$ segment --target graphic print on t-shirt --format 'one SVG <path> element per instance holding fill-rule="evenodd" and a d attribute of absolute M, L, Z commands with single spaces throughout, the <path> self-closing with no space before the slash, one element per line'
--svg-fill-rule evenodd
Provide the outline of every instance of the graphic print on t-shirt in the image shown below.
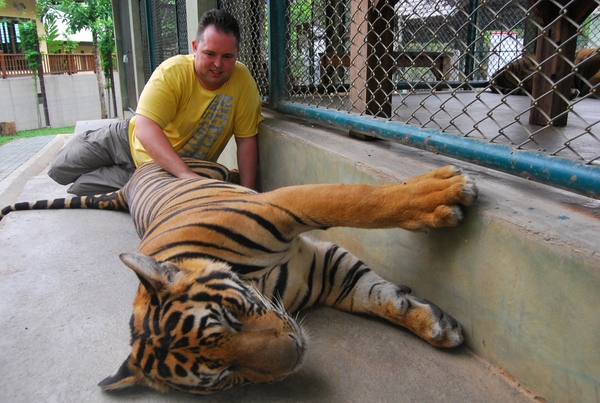
<path fill-rule="evenodd" d="M 185 145 L 177 152 L 179 156 L 205 160 L 209 151 L 216 140 L 220 138 L 224 133 L 231 115 L 232 107 L 233 97 L 219 94 L 213 100 L 203 115 L 195 129 L 195 132 Z"/>

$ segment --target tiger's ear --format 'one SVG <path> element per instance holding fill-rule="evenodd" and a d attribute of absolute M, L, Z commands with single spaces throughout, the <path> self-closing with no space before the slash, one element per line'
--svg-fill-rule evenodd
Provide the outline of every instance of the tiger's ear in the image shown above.
<path fill-rule="evenodd" d="M 130 364 L 131 357 L 130 355 L 122 364 L 116 372 L 97 384 L 104 390 L 111 390 L 122 389 L 138 385 L 143 385 L 147 386 L 147 382 L 144 381 L 144 379 L 139 370 L 134 367 Z"/>
<path fill-rule="evenodd" d="M 174 283 L 180 270 L 175 264 L 168 262 L 160 263 L 151 257 L 137 253 L 122 253 L 120 258 L 126 265 L 134 271 L 148 292 L 153 293 L 160 293 L 167 285 Z"/>

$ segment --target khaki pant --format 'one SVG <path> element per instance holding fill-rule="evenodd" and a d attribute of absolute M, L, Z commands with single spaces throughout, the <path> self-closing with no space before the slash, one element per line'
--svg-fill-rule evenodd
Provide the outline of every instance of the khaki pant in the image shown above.
<path fill-rule="evenodd" d="M 55 155 L 50 165 L 48 175 L 59 184 L 66 185 L 72 183 L 67 192 L 77 195 L 91 195 L 111 192 L 122 188 L 131 177 L 136 168 L 132 158 L 128 138 L 128 129 L 129 119 L 113 123 L 100 129 L 88 131 L 77 135 L 66 144 L 64 148 Z"/>

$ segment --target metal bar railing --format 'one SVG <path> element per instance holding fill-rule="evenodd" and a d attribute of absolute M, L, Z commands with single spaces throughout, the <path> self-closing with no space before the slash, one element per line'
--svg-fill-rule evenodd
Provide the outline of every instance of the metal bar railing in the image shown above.
<path fill-rule="evenodd" d="M 350 129 L 374 137 L 437 153 L 539 182 L 594 198 L 600 198 L 600 167 L 556 156 L 550 156 L 546 153 L 526 150 L 517 150 L 513 147 L 497 144 L 491 144 L 481 140 L 446 134 L 430 129 L 425 129 L 379 118 L 361 116 L 315 107 L 293 102 L 285 101 L 276 105 L 279 112 L 320 121 L 329 124 Z"/>

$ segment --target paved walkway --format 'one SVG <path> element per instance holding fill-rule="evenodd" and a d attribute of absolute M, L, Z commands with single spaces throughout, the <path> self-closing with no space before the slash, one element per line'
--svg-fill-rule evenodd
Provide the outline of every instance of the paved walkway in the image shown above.
<path fill-rule="evenodd" d="M 19 167 L 30 159 L 34 155 L 55 138 L 55 136 L 41 136 L 37 137 L 16 139 L 4 144 L 5 145 L 0 146 L 0 181 L 4 179 Z"/>
<path fill-rule="evenodd" d="M 71 135 L 56 135 L 54 136 L 42 136 L 12 140 L 0 147 L 0 208 L 16 202 L 19 194 L 29 179 L 38 174 L 47 167 L 55 153 L 60 150 Z M 95 129 L 119 120 L 117 119 L 100 119 L 99 120 L 77 121 L 73 134 Z"/>

